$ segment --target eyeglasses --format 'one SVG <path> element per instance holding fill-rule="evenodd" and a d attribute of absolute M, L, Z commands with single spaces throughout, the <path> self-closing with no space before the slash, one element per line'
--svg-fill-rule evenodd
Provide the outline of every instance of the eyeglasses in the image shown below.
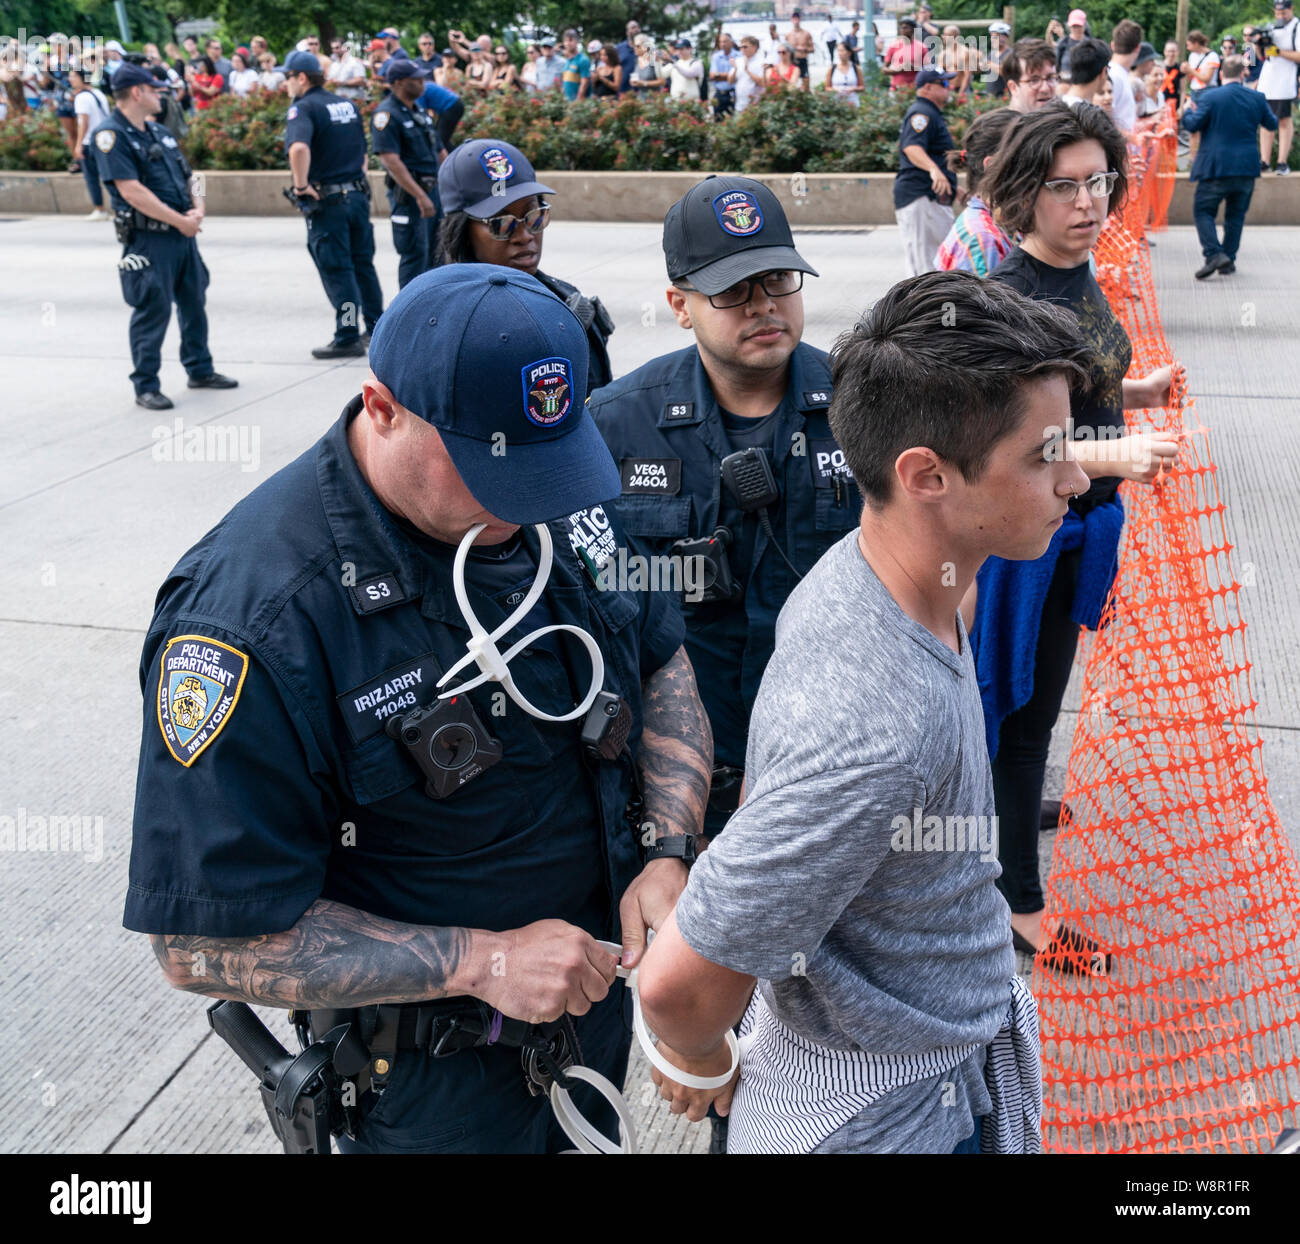
<path fill-rule="evenodd" d="M 487 227 L 491 237 L 495 240 L 508 240 L 513 234 L 518 226 L 522 224 L 529 233 L 537 235 L 545 229 L 549 220 L 550 204 L 543 204 L 530 210 L 521 217 L 506 213 L 478 221 Z"/>
<path fill-rule="evenodd" d="M 1108 198 L 1119 176 L 1116 171 L 1095 174 L 1081 182 L 1070 179 L 1055 179 L 1044 183 L 1044 189 L 1058 202 L 1072 202 L 1076 197 L 1080 186 L 1085 187 L 1091 197 L 1098 199 Z"/>
<path fill-rule="evenodd" d="M 777 270 L 744 280 L 716 294 L 706 295 L 711 306 L 717 309 L 730 309 L 746 305 L 752 297 L 754 286 L 759 286 L 771 299 L 792 295 L 803 287 L 804 272 L 795 270 Z M 679 283 L 679 287 L 690 292 L 701 292 L 689 284 Z"/>
<path fill-rule="evenodd" d="M 1060 82 L 1060 77 L 1056 73 L 1044 76 L 1029 77 L 1022 80 L 1022 85 L 1036 88 L 1046 84 L 1054 86 Z"/>

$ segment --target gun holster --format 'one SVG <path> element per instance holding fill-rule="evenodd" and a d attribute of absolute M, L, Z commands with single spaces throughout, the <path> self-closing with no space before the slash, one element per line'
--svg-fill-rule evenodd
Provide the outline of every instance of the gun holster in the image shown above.
<path fill-rule="evenodd" d="M 133 242 L 135 234 L 135 214 L 134 209 L 128 207 L 124 209 L 117 209 L 114 213 L 114 226 L 117 241 L 129 246 Z"/>

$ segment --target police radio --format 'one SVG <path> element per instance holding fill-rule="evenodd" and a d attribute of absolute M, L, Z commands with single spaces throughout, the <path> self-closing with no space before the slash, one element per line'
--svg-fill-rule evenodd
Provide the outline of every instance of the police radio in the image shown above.
<path fill-rule="evenodd" d="M 425 794 L 434 799 L 446 798 L 499 761 L 503 754 L 502 743 L 488 735 L 478 718 L 467 696 L 458 693 L 427 708 L 417 708 L 400 717 L 390 717 L 385 725 L 386 733 L 403 744 L 426 778 Z"/>
<path fill-rule="evenodd" d="M 721 469 L 722 481 L 743 513 L 757 513 L 758 521 L 772 546 L 798 580 L 802 577 L 776 540 L 767 509 L 780 500 L 780 493 L 767 454 L 758 448 L 751 447 L 731 454 L 722 460 Z"/>

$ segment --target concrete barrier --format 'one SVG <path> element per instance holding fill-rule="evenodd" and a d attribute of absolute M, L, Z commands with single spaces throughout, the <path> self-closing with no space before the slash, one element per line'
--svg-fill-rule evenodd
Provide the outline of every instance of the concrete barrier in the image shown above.
<path fill-rule="evenodd" d="M 565 171 L 540 171 L 539 180 L 556 188 L 555 219 L 568 221 L 648 223 L 661 221 L 669 206 L 701 177 L 695 173 L 592 173 Z M 892 173 L 858 174 L 769 174 L 756 177 L 774 191 L 787 210 L 792 226 L 848 227 L 893 224 Z M 263 172 L 206 172 L 201 174 L 209 212 L 214 215 L 287 215 L 295 211 L 280 194 L 288 182 L 288 170 Z M 46 213 L 83 215 L 90 209 L 82 177 L 59 173 L 4 172 L 0 174 L 0 213 L 25 216 Z M 1300 225 L 1300 177 L 1267 176 L 1259 178 L 1246 222 L 1252 225 Z M 1191 225 L 1193 189 L 1185 174 L 1179 174 L 1169 213 L 1170 224 Z M 375 217 L 388 216 L 382 172 L 370 174 Z"/>

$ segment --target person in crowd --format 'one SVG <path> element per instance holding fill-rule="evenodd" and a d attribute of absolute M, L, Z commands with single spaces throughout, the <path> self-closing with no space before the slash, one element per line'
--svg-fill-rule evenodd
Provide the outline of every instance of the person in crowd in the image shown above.
<path fill-rule="evenodd" d="M 1069 68 L 1069 83 L 1061 98 L 1070 108 L 1086 102 L 1092 103 L 1103 82 L 1108 79 L 1107 69 L 1111 56 L 1110 48 L 1100 39 L 1086 38 L 1072 45 L 1067 63 Z"/>
<path fill-rule="evenodd" d="M 768 27 L 768 34 L 759 42 L 764 64 L 771 66 L 777 64 L 779 59 L 779 50 L 781 43 L 785 41 L 778 35 L 776 23 L 770 23 Z"/>
<path fill-rule="evenodd" d="M 1023 114 L 1036 111 L 1054 100 L 1060 79 L 1056 67 L 1055 53 L 1045 40 L 1028 37 L 1017 41 L 1004 58 L 1002 64 L 1002 75 L 1006 83 L 1009 106 L 1012 110 Z"/>
<path fill-rule="evenodd" d="M 426 31 L 420 34 L 417 40 L 417 54 L 416 63 L 422 74 L 428 81 L 434 81 L 434 71 L 442 64 L 442 58 L 437 51 L 434 38 L 431 32 Z"/>
<path fill-rule="evenodd" d="M 942 40 L 942 30 L 934 20 L 932 7 L 923 0 L 917 6 L 916 14 L 917 22 L 917 36 L 923 43 L 927 40 L 933 40 L 932 46 L 938 46 Z"/>
<path fill-rule="evenodd" d="M 1300 80 L 1300 22 L 1294 15 L 1292 0 L 1273 0 L 1274 22 L 1270 32 L 1271 42 L 1257 85 L 1279 123 L 1277 164 L 1274 171 L 1278 175 L 1289 175 L 1289 159 L 1293 135 L 1292 109 L 1296 102 Z M 1260 157 L 1261 171 L 1266 171 L 1272 157 L 1272 136 L 1270 128 L 1260 132 Z"/>
<path fill-rule="evenodd" d="M 988 205 L 979 195 L 979 186 L 986 166 L 1007 136 L 1024 116 L 1008 108 L 982 113 L 967 129 L 964 149 L 948 153 L 947 162 L 951 172 L 958 173 L 965 171 L 967 198 L 965 207 L 938 248 L 935 259 L 936 269 L 968 271 L 981 278 L 986 277 L 1013 249 L 1014 243 L 997 221 Z"/>
<path fill-rule="evenodd" d="M 593 61 L 592 94 L 596 97 L 605 98 L 616 97 L 622 93 L 622 77 L 623 71 L 617 49 L 613 43 L 600 44 L 598 40 L 593 40 L 596 49 Z"/>
<path fill-rule="evenodd" d="M 89 85 L 83 68 L 71 68 L 68 73 L 73 93 L 73 103 L 76 122 L 75 149 L 81 156 L 80 167 L 92 205 L 92 210 L 85 219 L 104 222 L 112 217 L 104 208 L 104 196 L 94 152 L 90 144 L 90 136 L 109 116 L 109 104 L 103 93 Z"/>
<path fill-rule="evenodd" d="M 1164 44 L 1163 55 L 1164 79 L 1162 85 L 1162 98 L 1167 102 L 1171 101 L 1177 106 L 1181 106 L 1184 82 L 1187 76 L 1183 64 L 1180 59 L 1178 46 L 1175 41 L 1171 40 Z"/>
<path fill-rule="evenodd" d="M 250 63 L 260 65 L 262 56 L 270 53 L 268 42 L 263 36 L 253 36 L 249 41 Z"/>
<path fill-rule="evenodd" d="M 736 100 L 736 66 L 739 56 L 731 36 L 725 31 L 719 33 L 715 48 L 711 54 L 708 77 L 713 100 L 714 118 L 720 120 L 734 113 Z"/>
<path fill-rule="evenodd" d="M 860 68 L 853 62 L 850 48 L 842 41 L 837 45 L 832 65 L 828 69 L 824 84 L 826 88 L 855 107 L 859 105 L 859 94 L 863 86 L 863 80 Z"/>
<path fill-rule="evenodd" d="M 211 106 L 212 101 L 223 93 L 225 85 L 224 77 L 218 72 L 212 58 L 205 54 L 200 59 L 200 70 L 191 70 L 190 89 L 196 109 L 205 110 Z"/>
<path fill-rule="evenodd" d="M 477 43 L 469 45 L 469 62 L 464 72 L 466 88 L 472 94 L 485 94 L 490 90 L 493 68 L 490 58 Z"/>
<path fill-rule="evenodd" d="M 510 58 L 508 49 L 503 45 L 496 45 L 493 50 L 493 60 L 489 88 L 492 92 L 510 94 L 520 89 L 520 84 L 518 71 Z"/>
<path fill-rule="evenodd" d="M 205 48 L 205 54 L 212 64 L 212 73 L 222 79 L 221 93 L 229 93 L 229 81 L 232 67 L 230 60 L 224 56 L 222 43 L 220 39 L 214 37 L 208 39 Z"/>
<path fill-rule="evenodd" d="M 1257 134 L 1275 130 L 1280 123 L 1265 94 L 1244 86 L 1244 58 L 1234 55 L 1223 59 L 1220 71 L 1222 86 L 1188 97 L 1183 118 L 1187 130 L 1203 135 L 1189 175 L 1196 186 L 1193 209 L 1195 223 L 1205 262 L 1194 274 L 1200 281 L 1216 274 L 1233 274 L 1246 216 L 1260 170 L 1257 160 Z M 1224 206 L 1224 228 L 1221 242 L 1214 221 L 1221 202 Z"/>
<path fill-rule="evenodd" d="M 326 71 L 326 80 L 331 86 L 335 94 L 345 99 L 360 100 L 368 96 L 368 79 L 366 65 L 362 60 L 354 55 L 349 45 L 341 38 L 331 39 L 329 67 Z"/>
<path fill-rule="evenodd" d="M 799 87 L 799 71 L 794 59 L 793 48 L 787 43 L 783 43 L 778 49 L 778 60 L 775 65 L 769 66 L 767 84 L 768 90 L 779 90 Z"/>
<path fill-rule="evenodd" d="M 1068 14 L 1066 25 L 1068 33 L 1062 37 L 1058 37 L 1054 45 L 1057 71 L 1063 81 L 1070 81 L 1069 57 L 1074 47 L 1088 37 L 1086 13 L 1080 9 L 1074 9 Z"/>
<path fill-rule="evenodd" d="M 843 41 L 849 47 L 852 63 L 860 68 L 861 64 L 860 54 L 861 50 L 861 23 L 855 20 L 851 24 L 850 32 L 845 35 Z"/>
<path fill-rule="evenodd" d="M 822 30 L 821 34 L 822 40 L 826 47 L 829 60 L 833 63 L 836 58 L 836 48 L 843 40 L 844 36 L 836 24 L 833 17 Z"/>
<path fill-rule="evenodd" d="M 464 95 L 467 91 L 465 75 L 453 48 L 449 46 L 441 50 L 442 63 L 440 67 L 434 70 L 434 80 L 435 84 L 458 95 Z"/>
<path fill-rule="evenodd" d="M 182 41 L 182 46 L 187 64 L 191 69 L 199 68 L 202 53 L 200 52 L 197 40 L 194 36 L 187 36 Z"/>
<path fill-rule="evenodd" d="M 529 44 L 525 51 L 525 60 L 519 71 L 519 84 L 529 94 L 535 94 L 537 90 L 537 62 L 540 56 L 540 50 L 537 44 Z"/>
<path fill-rule="evenodd" d="M 1114 112 L 1115 92 L 1113 79 L 1104 75 L 1092 99 L 1093 103 L 1104 111 L 1114 121 Z"/>
<path fill-rule="evenodd" d="M 740 41 L 740 52 L 735 64 L 736 86 L 736 113 L 743 112 L 752 102 L 764 93 L 766 81 L 766 66 L 761 55 L 758 38 L 752 35 L 744 35 Z"/>
<path fill-rule="evenodd" d="M 667 71 L 655 49 L 653 40 L 645 34 L 636 35 L 635 43 L 637 54 L 637 62 L 632 82 L 633 89 L 639 95 L 645 97 L 666 91 L 669 86 Z"/>
<path fill-rule="evenodd" d="M 1187 59 L 1181 67 L 1188 80 L 1188 91 L 1192 94 L 1219 84 L 1220 56 L 1211 49 L 1207 36 L 1199 30 L 1192 30 L 1187 37 Z"/>
<path fill-rule="evenodd" d="M 641 33 L 639 23 L 630 19 L 625 26 L 625 38 L 617 46 L 617 52 L 622 70 L 622 84 L 620 93 L 625 94 L 633 90 L 631 83 L 637 64 L 636 39 Z"/>
<path fill-rule="evenodd" d="M 702 62 L 694 56 L 691 42 L 684 38 L 676 41 L 671 55 L 665 48 L 664 61 L 668 73 L 670 98 L 683 101 L 699 102 L 701 98 L 701 87 L 705 80 L 705 71 Z"/>
<path fill-rule="evenodd" d="M 572 309 L 586 333 L 589 350 L 588 389 L 578 399 L 582 400 L 613 378 L 606 344 L 615 324 L 598 298 L 586 299 L 576 287 L 540 271 L 545 228 L 551 215 L 548 197 L 557 192 L 537 181 L 532 163 L 514 145 L 491 138 L 468 140 L 452 150 L 439 168 L 438 187 L 445 215 L 439 237 L 439 264 L 480 263 L 515 269 L 534 277 Z"/>
<path fill-rule="evenodd" d="M 540 39 L 541 54 L 536 64 L 537 91 L 544 94 L 560 88 L 565 70 L 565 63 L 556 52 L 554 37 L 547 35 Z"/>
<path fill-rule="evenodd" d="M 1154 57 L 1138 69 L 1138 81 L 1142 90 L 1141 98 L 1137 102 L 1139 125 L 1145 120 L 1154 118 L 1158 119 L 1166 110 L 1163 88 L 1166 72 L 1165 66 L 1160 59 Z"/>
<path fill-rule="evenodd" d="M 1132 72 L 1142 48 L 1143 28 L 1132 19 L 1123 19 L 1113 27 L 1110 46 L 1111 54 L 1106 73 L 1113 88 L 1112 116 L 1122 133 L 1131 133 L 1136 126 L 1137 114 L 1132 77 Z"/>
<path fill-rule="evenodd" d="M 916 98 L 904 115 L 900 129 L 898 152 L 899 169 L 893 187 L 895 215 L 903 241 L 905 272 L 911 277 L 933 269 L 935 253 L 955 221 L 951 205 L 957 188 L 956 174 L 947 168 L 946 155 L 955 147 L 942 112 L 950 97 L 950 78 L 937 68 L 925 67 L 917 75 Z"/>
<path fill-rule="evenodd" d="M 261 54 L 260 61 L 260 71 L 258 79 L 259 88 L 263 91 L 277 93 L 286 91 L 286 81 L 285 74 L 277 69 L 275 55 L 268 51 Z"/>
<path fill-rule="evenodd" d="M 1091 484 L 1075 496 L 1045 558 L 1029 564 L 992 559 L 979 571 L 972 642 L 983 702 L 1000 836 L 1001 888 L 1010 904 L 1014 946 L 1052 968 L 1105 975 L 1110 962 L 1107 949 L 1068 927 L 1045 928 L 1038 851 L 1047 752 L 1074 660 L 1080 624 L 1096 629 L 1113 576 L 1124 513 L 1116 494 L 1121 480 L 1148 485 L 1177 461 L 1178 445 L 1172 438 L 1125 431 L 1124 410 L 1165 407 L 1184 372 L 1165 366 L 1141 378 L 1128 378 L 1133 348 L 1090 268 L 1089 257 L 1111 210 L 1121 202 L 1128 189 L 1125 139 L 1098 107 L 1082 101 L 1072 108 L 1058 102 L 1021 119 L 986 167 L 980 190 L 1007 232 L 1022 239 L 989 277 L 1029 296 L 1073 311 L 1081 338 L 1094 355 L 1085 384 L 1071 394 L 1071 452 Z"/>
<path fill-rule="evenodd" d="M 802 15 L 800 9 L 794 9 L 791 15 L 791 28 L 786 32 L 785 41 L 792 49 L 794 63 L 798 71 L 798 88 L 805 91 L 811 90 L 809 62 L 814 52 L 815 46 L 813 37 L 810 31 L 802 25 Z"/>
<path fill-rule="evenodd" d="M 899 36 L 885 49 L 883 71 L 889 77 L 891 90 L 914 86 L 918 73 L 925 63 L 925 46 L 916 36 L 917 26 L 915 19 L 904 17 L 898 21 Z"/>
<path fill-rule="evenodd" d="M 104 75 L 110 81 L 125 63 L 125 50 L 122 44 L 116 40 L 109 40 L 104 46 Z M 218 42 L 218 52 L 220 47 Z"/>
<path fill-rule="evenodd" d="M 231 56 L 231 94 L 240 97 L 247 97 L 258 85 L 258 71 L 248 65 L 243 54 L 237 51 Z"/>
<path fill-rule="evenodd" d="M 941 35 L 941 43 L 935 61 L 937 66 L 953 77 L 953 94 L 959 102 L 964 101 L 973 82 L 981 67 L 978 49 L 968 45 L 962 41 L 960 28 L 952 23 L 943 27 Z"/>
<path fill-rule="evenodd" d="M 564 32 L 562 53 L 564 61 L 561 78 L 561 82 L 565 97 L 569 101 L 585 98 L 590 93 L 591 79 L 591 59 L 581 48 L 576 30 L 570 28 Z"/>
<path fill-rule="evenodd" d="M 1243 84 L 1254 89 L 1262 73 L 1263 61 L 1257 43 L 1259 36 L 1259 29 L 1251 23 L 1246 23 L 1243 27 L 1241 52 L 1247 67 L 1242 79 Z M 1177 61 L 1176 48 L 1175 44 L 1175 59 Z"/>

